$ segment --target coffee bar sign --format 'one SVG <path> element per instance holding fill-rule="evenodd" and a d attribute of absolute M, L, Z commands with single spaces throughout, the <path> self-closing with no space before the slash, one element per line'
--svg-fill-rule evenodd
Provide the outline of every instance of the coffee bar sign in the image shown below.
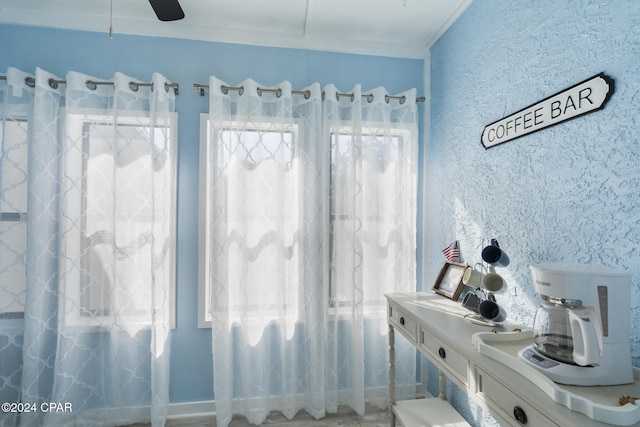
<path fill-rule="evenodd" d="M 542 129 L 597 110 L 602 109 L 614 91 L 614 80 L 605 74 L 601 73 L 523 109 L 500 120 L 486 126 L 482 134 L 482 144 L 486 149 Z"/>

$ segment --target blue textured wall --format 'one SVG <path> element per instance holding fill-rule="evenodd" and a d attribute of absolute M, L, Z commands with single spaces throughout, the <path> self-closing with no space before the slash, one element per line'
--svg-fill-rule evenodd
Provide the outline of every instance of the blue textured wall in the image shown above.
<path fill-rule="evenodd" d="M 290 80 L 295 90 L 316 82 L 325 85 L 332 82 L 342 91 L 349 91 L 358 83 L 364 91 L 383 86 L 392 94 L 414 87 L 420 96 L 424 94 L 424 61 L 287 49 L 283 49 L 160 38 L 115 35 L 111 40 L 106 33 L 79 32 L 6 25 L 0 25 L 0 75 L 9 65 L 33 73 L 38 66 L 62 77 L 71 69 L 108 80 L 116 70 L 147 82 L 155 70 L 180 85 L 180 93 L 175 104 L 179 117 L 177 258 L 177 327 L 172 335 L 170 393 L 171 402 L 192 402 L 213 399 L 211 340 L 210 329 L 197 329 L 198 172 L 199 114 L 208 112 L 208 96 L 201 98 L 193 88 L 193 83 L 208 84 L 208 77 L 213 74 L 233 85 L 251 77 L 263 85 L 276 85 L 284 80 Z"/>
<path fill-rule="evenodd" d="M 601 1 L 587 0 L 475 0 L 431 50 L 431 116 L 428 170 L 428 246 L 425 268 L 425 283 L 433 281 L 441 265 L 439 250 L 455 238 L 459 238 L 464 259 L 468 264 L 480 261 L 481 238 L 497 238 L 510 257 L 511 265 L 499 271 L 508 282 L 508 289 L 497 297 L 512 318 L 531 325 L 537 304 L 528 267 L 532 263 L 562 260 L 624 268 L 633 273 L 632 291 L 631 334 L 634 366 L 640 367 L 640 42 L 640 2 L 632 0 Z M 604 109 L 487 150 L 479 143 L 484 126 L 588 78 L 602 71 L 615 79 L 616 91 Z"/>

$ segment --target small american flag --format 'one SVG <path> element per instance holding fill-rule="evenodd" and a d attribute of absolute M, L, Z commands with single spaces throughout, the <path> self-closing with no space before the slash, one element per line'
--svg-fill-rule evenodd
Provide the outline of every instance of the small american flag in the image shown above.
<path fill-rule="evenodd" d="M 442 250 L 443 255 L 444 254 L 448 261 L 457 262 L 459 262 L 459 245 L 458 240 L 456 240 Z"/>

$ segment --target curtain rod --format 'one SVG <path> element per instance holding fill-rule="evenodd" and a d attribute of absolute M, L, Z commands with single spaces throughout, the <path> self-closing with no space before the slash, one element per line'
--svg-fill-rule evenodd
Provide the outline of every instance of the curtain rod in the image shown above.
<path fill-rule="evenodd" d="M 87 80 L 85 83 L 86 87 L 94 91 L 99 85 L 108 85 L 113 86 L 115 82 L 105 81 L 99 81 Z M 128 85 L 133 92 L 137 91 L 139 87 L 153 87 L 154 83 L 147 83 L 130 81 Z M 54 89 L 57 89 L 59 84 L 66 84 L 66 80 L 58 80 L 51 78 L 48 81 L 49 86 Z M 164 83 L 165 89 L 168 92 L 170 88 L 173 88 L 175 95 L 179 94 L 179 83 Z M 25 85 L 31 87 L 35 87 L 35 78 L 31 77 L 26 77 L 24 80 Z M 0 74 L 0 80 L 7 80 L 6 76 Z"/>
<path fill-rule="evenodd" d="M 235 87 L 222 85 L 220 88 L 223 93 L 226 94 L 231 90 L 243 93 L 245 87 Z M 194 82 L 194 90 L 199 90 L 201 96 L 205 96 L 205 90 L 210 89 L 210 85 L 202 85 Z M 272 93 L 276 93 L 279 97 L 283 90 L 279 89 L 272 89 L 258 88 L 259 96 L 261 92 Z M 292 90 L 292 94 L 303 95 L 307 98 L 311 95 L 310 91 L 306 91 Z M 405 96 L 397 96 L 385 95 L 386 100 L 393 99 L 401 100 L 401 103 L 404 102 Z M 349 97 L 353 98 L 354 94 L 352 93 L 337 93 L 336 97 Z M 368 102 L 373 102 L 373 94 L 363 94 L 361 98 L 367 98 Z M 425 102 L 426 97 L 416 97 L 416 103 L 421 102 Z M 324 98 L 324 91 L 323 96 Z"/>

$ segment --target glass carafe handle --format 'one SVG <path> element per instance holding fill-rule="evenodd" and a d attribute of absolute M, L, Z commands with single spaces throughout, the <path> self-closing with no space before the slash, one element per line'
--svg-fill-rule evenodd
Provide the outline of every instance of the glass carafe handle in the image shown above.
<path fill-rule="evenodd" d="M 596 365 L 600 363 L 600 351 L 598 339 L 595 330 L 594 324 L 590 321 L 588 313 L 582 310 L 569 310 L 569 317 L 573 343 L 573 358 L 575 363 L 581 366 Z"/>

